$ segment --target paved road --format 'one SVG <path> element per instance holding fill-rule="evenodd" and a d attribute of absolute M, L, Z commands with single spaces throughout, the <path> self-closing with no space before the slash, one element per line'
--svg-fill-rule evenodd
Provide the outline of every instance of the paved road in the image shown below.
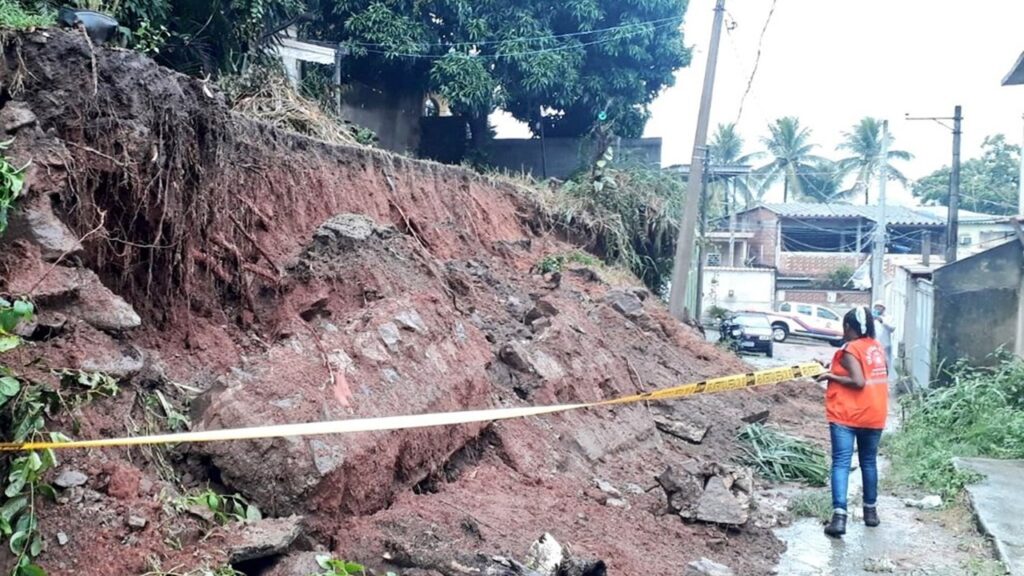
<path fill-rule="evenodd" d="M 773 358 L 768 358 L 763 355 L 758 355 L 743 353 L 739 354 L 743 360 L 758 368 L 768 368 L 818 360 L 826 362 L 830 361 L 836 349 L 826 343 L 809 339 L 795 338 L 790 337 L 786 342 L 774 344 Z M 714 330 L 706 330 L 707 341 L 717 342 L 719 337 L 718 332 Z"/>

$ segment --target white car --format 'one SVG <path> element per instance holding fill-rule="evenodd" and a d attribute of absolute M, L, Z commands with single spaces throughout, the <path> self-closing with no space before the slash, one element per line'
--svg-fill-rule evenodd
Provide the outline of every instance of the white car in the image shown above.
<path fill-rule="evenodd" d="M 827 341 L 836 346 L 841 345 L 843 336 L 842 325 L 842 316 L 830 308 L 813 304 L 790 302 L 783 302 L 778 307 L 778 311 L 767 313 L 768 318 L 773 330 L 773 337 L 776 342 L 783 342 L 791 335 L 807 337 Z"/>

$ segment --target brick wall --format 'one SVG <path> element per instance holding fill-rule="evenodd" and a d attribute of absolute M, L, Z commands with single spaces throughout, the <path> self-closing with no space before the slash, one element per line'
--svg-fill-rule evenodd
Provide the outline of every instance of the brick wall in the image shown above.
<path fill-rule="evenodd" d="M 812 252 L 782 252 L 778 266 L 779 277 L 812 278 L 825 278 L 830 273 L 843 266 L 855 269 L 860 266 L 868 256 L 863 254 Z"/>
<path fill-rule="evenodd" d="M 765 266 L 776 266 L 775 260 L 778 243 L 778 217 L 772 212 L 762 207 L 739 216 L 737 223 L 738 229 L 745 232 L 751 232 L 755 235 L 749 242 L 749 257 L 755 258 L 756 265 Z"/>
<path fill-rule="evenodd" d="M 871 304 L 871 293 L 867 291 L 835 291 L 811 289 L 787 289 L 777 291 L 777 298 L 780 302 L 785 301 L 817 304 L 838 309 L 847 309 L 856 306 L 866 306 Z M 828 295 L 831 291 L 836 297 L 834 302 L 828 302 Z"/>

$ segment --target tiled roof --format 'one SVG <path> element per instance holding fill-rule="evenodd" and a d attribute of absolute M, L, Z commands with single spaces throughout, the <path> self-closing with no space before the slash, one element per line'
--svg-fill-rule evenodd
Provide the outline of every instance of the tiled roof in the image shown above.
<path fill-rule="evenodd" d="M 842 203 L 815 203 L 789 202 L 787 203 L 763 203 L 758 205 L 782 217 L 817 219 L 843 219 L 862 218 L 874 222 L 878 214 L 878 206 L 867 206 Z M 945 219 L 902 206 L 886 206 L 886 221 L 891 225 L 930 226 L 941 226 L 945 224 Z"/>

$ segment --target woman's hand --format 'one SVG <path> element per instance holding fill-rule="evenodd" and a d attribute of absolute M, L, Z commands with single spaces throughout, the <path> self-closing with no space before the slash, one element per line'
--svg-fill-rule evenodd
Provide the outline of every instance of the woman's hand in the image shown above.
<path fill-rule="evenodd" d="M 826 381 L 830 380 L 835 378 L 835 375 L 830 372 L 826 372 L 815 377 L 815 381 L 819 382 Z"/>

